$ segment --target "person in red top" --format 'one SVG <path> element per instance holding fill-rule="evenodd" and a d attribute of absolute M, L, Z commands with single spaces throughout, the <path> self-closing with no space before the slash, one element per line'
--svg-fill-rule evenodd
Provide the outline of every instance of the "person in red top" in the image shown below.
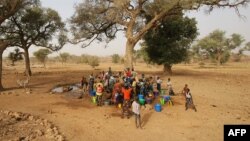
<path fill-rule="evenodd" d="M 116 96 L 119 94 L 121 94 L 121 91 L 122 87 L 120 82 L 119 79 L 117 79 L 115 84 L 114 85 L 112 93 L 112 99 L 113 103 L 116 103 Z"/>
<path fill-rule="evenodd" d="M 122 119 L 126 113 L 127 117 L 128 118 L 129 118 L 129 114 L 130 100 L 132 92 L 132 88 L 130 88 L 126 83 L 122 89 L 122 91 L 124 98 L 124 100 L 122 110 L 122 117 L 121 115 Z"/>

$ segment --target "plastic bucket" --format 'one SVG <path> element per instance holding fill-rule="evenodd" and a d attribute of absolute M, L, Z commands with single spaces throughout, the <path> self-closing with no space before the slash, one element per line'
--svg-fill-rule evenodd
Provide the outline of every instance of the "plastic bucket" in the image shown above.
<path fill-rule="evenodd" d="M 90 94 L 92 96 L 96 96 L 96 92 L 95 91 L 91 91 Z"/>
<path fill-rule="evenodd" d="M 92 97 L 92 101 L 95 105 L 96 103 L 96 99 L 98 99 L 94 96 Z"/>
<path fill-rule="evenodd" d="M 159 104 L 155 104 L 155 108 L 154 106 L 156 112 L 161 112 L 161 105 Z"/>
<path fill-rule="evenodd" d="M 145 103 L 145 99 L 139 99 L 139 103 L 142 105 L 146 104 Z"/>
<path fill-rule="evenodd" d="M 165 104 L 165 102 L 164 98 L 160 98 L 160 104 L 163 105 Z"/>
<path fill-rule="evenodd" d="M 140 94 L 138 96 L 139 99 L 144 99 L 144 95 Z"/>

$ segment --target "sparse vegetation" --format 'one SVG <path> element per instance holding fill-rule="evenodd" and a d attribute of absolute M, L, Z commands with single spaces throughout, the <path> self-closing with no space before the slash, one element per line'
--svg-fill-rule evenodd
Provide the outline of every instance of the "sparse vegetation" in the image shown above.
<path fill-rule="evenodd" d="M 38 51 L 34 52 L 34 55 L 39 62 L 43 63 L 44 67 L 46 67 L 46 61 L 48 57 L 48 55 L 52 53 L 50 50 L 46 49 L 39 49 Z"/>

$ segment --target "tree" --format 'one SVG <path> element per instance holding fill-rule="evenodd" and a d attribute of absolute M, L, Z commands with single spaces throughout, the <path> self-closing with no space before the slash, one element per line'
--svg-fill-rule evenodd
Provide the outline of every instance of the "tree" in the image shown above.
<path fill-rule="evenodd" d="M 33 53 L 33 54 L 39 62 L 43 63 L 44 67 L 46 67 L 46 61 L 48 57 L 48 55 L 52 53 L 49 49 L 39 49 L 39 50 Z"/>
<path fill-rule="evenodd" d="M 71 30 L 74 37 L 74 43 L 89 41 L 87 45 L 86 43 L 83 47 L 90 45 L 94 40 L 103 41 L 109 41 L 115 38 L 117 31 L 123 31 L 127 40 L 126 44 L 125 59 L 125 66 L 133 68 L 133 51 L 135 46 L 140 39 L 146 34 L 148 30 L 155 28 L 160 25 L 163 19 L 172 15 L 175 15 L 176 12 L 184 10 L 186 11 L 191 10 L 196 10 L 203 6 L 208 6 L 210 12 L 216 7 L 232 7 L 236 8 L 240 5 L 245 5 L 250 1 L 246 0 L 212 0 L 214 1 L 206 0 L 188 0 L 145 0 L 86 0 L 82 3 L 78 4 L 75 8 L 75 13 L 71 19 Z M 150 21 L 145 20 L 147 16 L 152 17 Z"/>
<path fill-rule="evenodd" d="M 110 57 L 112 57 L 112 63 L 115 63 L 116 64 L 120 62 L 120 56 L 118 54 L 114 54 Z"/>
<path fill-rule="evenodd" d="M 96 56 L 90 56 L 88 59 L 88 63 L 92 68 L 96 68 L 94 67 L 99 66 L 99 58 Z"/>
<path fill-rule="evenodd" d="M 21 9 L 23 9 L 27 6 L 33 3 L 37 3 L 40 1 L 36 0 L 1 0 L 0 3 L 0 26 L 8 19 Z M 0 32 L 0 66 L 0 90 L 2 90 L 4 89 L 2 83 L 2 55 L 5 49 L 9 46 L 11 45 L 9 44 L 13 42 L 12 41 L 8 39 L 2 37 L 3 32 L 1 30 Z"/>
<path fill-rule="evenodd" d="M 133 65 L 136 65 L 137 61 L 137 60 L 141 58 L 141 55 L 140 50 L 133 50 Z"/>
<path fill-rule="evenodd" d="M 198 51 L 196 52 L 203 52 L 209 55 L 209 57 L 217 62 L 217 65 L 220 65 L 228 61 L 228 60 L 230 56 L 230 52 L 234 49 L 240 47 L 244 40 L 242 36 L 238 34 L 232 34 L 230 38 L 226 38 L 225 33 L 224 31 L 216 30 L 215 30 L 207 36 L 198 41 L 195 48 L 197 48 Z"/>
<path fill-rule="evenodd" d="M 172 65 L 175 64 L 179 63 L 185 60 L 188 56 L 188 48 L 189 50 L 191 44 L 198 34 L 197 32 L 196 21 L 193 19 L 188 18 L 183 16 L 182 12 L 180 12 L 178 16 L 177 14 L 175 15 L 162 20 L 162 24 L 156 28 L 148 31 L 148 33 L 146 34 L 144 39 L 146 44 L 145 49 L 146 53 L 148 54 L 149 60 L 150 61 L 159 65 L 163 65 L 164 67 L 164 72 L 169 72 L 167 73 L 172 74 Z"/>
<path fill-rule="evenodd" d="M 59 56 L 62 63 L 62 64 L 65 63 L 66 63 L 70 56 L 70 54 L 65 52 L 66 53 L 60 53 Z"/>
<path fill-rule="evenodd" d="M 61 20 L 60 16 L 59 15 L 56 11 L 49 8 L 42 8 L 38 5 L 34 5 L 22 10 L 21 10 L 10 18 L 8 22 L 5 22 L 1 29 L 4 34 L 5 38 L 7 38 L 13 41 L 11 44 L 13 46 L 17 46 L 23 49 L 24 49 L 24 53 L 26 68 L 26 74 L 31 76 L 30 62 L 29 55 L 29 51 L 28 51 L 31 45 L 39 46 L 48 48 L 52 50 L 58 50 L 65 44 L 66 40 L 66 36 L 64 32 L 64 24 Z M 50 42 L 54 36 L 59 36 L 58 39 L 59 45 L 55 45 L 49 44 L 49 40 Z"/>
<path fill-rule="evenodd" d="M 16 61 L 23 60 L 22 53 L 23 55 L 22 51 L 21 53 L 19 48 L 15 48 L 15 50 L 14 51 L 9 53 L 8 58 L 9 59 L 12 61 L 12 64 L 10 64 L 14 66 L 16 64 L 14 64 Z"/>
<path fill-rule="evenodd" d="M 246 51 L 250 51 L 250 42 L 247 42 L 245 45 L 244 50 Z"/>

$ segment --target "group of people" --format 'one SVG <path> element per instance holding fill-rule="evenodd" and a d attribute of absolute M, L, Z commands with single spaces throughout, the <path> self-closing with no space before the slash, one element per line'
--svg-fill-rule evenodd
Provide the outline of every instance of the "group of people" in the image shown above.
<path fill-rule="evenodd" d="M 132 106 L 132 111 L 135 115 L 136 119 L 136 126 L 137 128 L 141 127 L 140 110 L 140 106 L 138 96 L 140 94 L 144 96 L 145 98 L 149 98 L 154 99 L 156 93 L 160 93 L 162 89 L 161 86 L 163 82 L 159 76 L 152 76 L 146 77 L 145 74 L 138 75 L 138 73 L 134 69 L 126 68 L 122 73 L 121 71 L 116 73 L 111 70 L 111 67 L 109 67 L 108 71 L 104 72 L 104 71 L 100 72 L 96 75 L 92 74 L 87 78 L 83 76 L 81 80 L 81 86 L 84 92 L 88 93 L 93 96 L 94 95 L 96 96 L 96 100 L 97 106 L 102 106 L 103 102 L 103 95 L 105 95 L 106 99 L 110 99 L 111 103 L 117 106 L 122 108 L 122 112 L 121 117 L 124 118 L 124 116 L 130 117 L 130 109 Z M 168 78 L 167 85 L 169 95 L 174 95 L 172 84 L 170 78 Z M 189 89 L 185 87 L 185 95 Z M 190 96 L 186 96 L 187 99 Z"/>

